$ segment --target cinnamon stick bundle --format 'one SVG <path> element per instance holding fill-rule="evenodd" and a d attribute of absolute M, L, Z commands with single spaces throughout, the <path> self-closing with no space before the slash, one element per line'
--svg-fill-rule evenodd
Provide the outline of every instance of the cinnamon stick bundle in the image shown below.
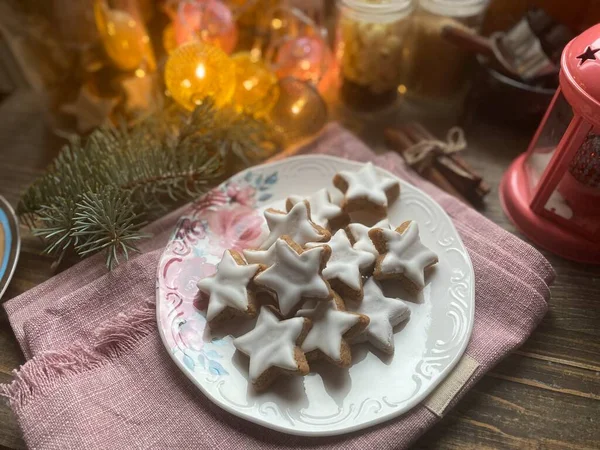
<path fill-rule="evenodd" d="M 398 128 L 389 128 L 385 130 L 385 136 L 388 146 L 398 152 L 417 173 L 443 190 L 465 202 L 471 203 L 477 206 L 481 205 L 485 196 L 490 192 L 490 186 L 455 152 L 450 153 L 446 151 L 447 147 L 427 130 L 424 126 L 418 123 L 411 123 Z M 431 148 L 427 151 L 416 161 L 408 156 L 415 147 L 424 143 L 431 143 Z"/>

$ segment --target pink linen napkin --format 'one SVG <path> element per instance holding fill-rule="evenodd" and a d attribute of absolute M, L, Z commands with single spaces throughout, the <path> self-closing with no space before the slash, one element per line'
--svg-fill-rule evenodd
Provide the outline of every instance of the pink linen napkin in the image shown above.
<path fill-rule="evenodd" d="M 155 321 L 155 277 L 158 260 L 180 213 L 176 211 L 148 227 L 156 236 L 142 245 L 142 253 L 109 274 L 104 268 L 102 256 L 92 257 L 5 304 L 9 319 L 28 361 L 17 371 L 13 382 L 0 388 L 17 416 L 27 444 L 36 449 L 95 448 L 111 449 L 135 448 L 254 449 L 289 448 L 342 449 L 404 449 L 435 423 L 443 413 L 425 402 L 397 419 L 347 435 L 325 438 L 296 437 L 269 430 L 233 416 L 214 405 L 176 367 L 160 340 Z M 477 362 L 443 407 L 451 407 L 488 371 L 504 357 L 524 342 L 545 314 L 554 273 L 548 262 L 533 248 L 489 221 L 467 206 L 410 172 L 397 154 L 391 153 L 377 156 L 338 124 L 330 124 L 317 139 L 302 149 L 300 153 L 327 153 L 361 161 L 372 161 L 426 191 L 439 202 L 452 218 L 469 252 L 475 270 L 476 290 L 475 326 L 466 353 L 468 359 Z"/>

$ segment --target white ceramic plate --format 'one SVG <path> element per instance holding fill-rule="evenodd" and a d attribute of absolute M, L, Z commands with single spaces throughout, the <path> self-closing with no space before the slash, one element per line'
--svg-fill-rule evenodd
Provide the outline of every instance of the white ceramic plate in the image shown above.
<path fill-rule="evenodd" d="M 321 436 L 347 433 L 383 422 L 405 413 L 424 399 L 444 378 L 459 360 L 469 340 L 474 318 L 474 273 L 468 254 L 450 219 L 436 202 L 420 190 L 401 180 L 401 197 L 389 207 L 389 220 L 395 226 L 408 219 L 416 220 L 419 224 L 422 242 L 439 255 L 439 263 L 429 276 L 424 291 L 412 296 L 393 283 L 384 284 L 384 293 L 408 300 L 411 311 L 410 320 L 395 332 L 395 354 L 391 358 L 373 351 L 365 344 L 353 346 L 353 365 L 346 371 L 324 363 L 311 365 L 315 371 L 304 377 L 290 377 L 277 382 L 269 392 L 255 394 L 247 379 L 247 358 L 234 350 L 231 334 L 212 334 L 205 321 L 202 302 L 196 287 L 197 280 L 213 273 L 225 248 L 243 249 L 258 243 L 264 230 L 263 210 L 268 207 L 282 207 L 287 195 L 308 195 L 325 186 L 335 192 L 331 179 L 340 170 L 359 170 L 362 164 L 328 156 L 300 156 L 252 168 L 238 174 L 211 193 L 191 205 L 186 215 L 182 217 L 159 263 L 157 286 L 157 319 L 162 340 L 176 364 L 211 401 L 233 414 L 266 427 L 291 434 Z M 393 175 L 379 168 L 387 177 Z M 237 336 L 247 330 L 237 330 Z"/>

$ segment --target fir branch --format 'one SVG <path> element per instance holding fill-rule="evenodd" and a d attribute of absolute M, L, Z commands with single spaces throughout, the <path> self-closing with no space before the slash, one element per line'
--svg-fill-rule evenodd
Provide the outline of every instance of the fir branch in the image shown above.
<path fill-rule="evenodd" d="M 73 138 L 52 163 L 46 174 L 37 180 L 23 195 L 17 209 L 22 221 L 30 225 L 34 234 L 43 237 L 47 243 L 45 252 L 61 259 L 67 251 L 74 250 L 81 258 L 99 251 L 106 251 L 107 267 L 114 268 L 122 255 L 126 260 L 130 252 L 137 251 L 136 243 L 147 236 L 139 231 L 144 224 L 183 202 L 188 201 L 207 191 L 227 175 L 241 166 L 255 163 L 268 156 L 279 143 L 265 123 L 227 108 L 217 110 L 210 99 L 206 99 L 191 115 L 183 113 L 179 108 L 172 106 L 148 118 L 131 129 L 104 128 L 94 131 L 87 139 Z"/>
<path fill-rule="evenodd" d="M 34 235 L 41 237 L 47 241 L 47 245 L 43 253 L 57 257 L 59 263 L 68 250 L 75 247 L 78 241 L 77 237 L 73 235 L 71 231 L 74 225 L 74 219 L 76 204 L 70 199 L 66 199 L 58 196 L 53 204 L 41 206 L 37 214 L 42 225 L 42 227 L 32 229 Z"/>
<path fill-rule="evenodd" d="M 131 200 L 129 192 L 108 186 L 105 191 L 97 193 L 87 193 L 82 196 L 74 216 L 73 235 L 78 241 L 74 248 L 81 257 L 107 248 L 107 268 L 112 269 L 119 263 L 118 255 L 122 254 L 127 260 L 130 251 L 137 251 L 136 242 L 151 235 L 138 231 L 146 223 L 140 220 L 141 215 L 135 213 L 135 205 Z"/>

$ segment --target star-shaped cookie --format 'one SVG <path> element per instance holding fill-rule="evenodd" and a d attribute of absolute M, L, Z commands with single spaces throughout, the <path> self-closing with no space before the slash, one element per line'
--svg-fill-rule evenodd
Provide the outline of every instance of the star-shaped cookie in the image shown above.
<path fill-rule="evenodd" d="M 339 228 L 349 222 L 349 216 L 342 211 L 341 207 L 332 202 L 327 188 L 323 188 L 306 198 L 299 196 L 289 196 L 286 202 L 286 207 L 288 211 L 296 204 L 304 200 L 308 201 L 310 206 L 311 220 L 316 224 L 324 228 L 329 229 Z"/>
<path fill-rule="evenodd" d="M 331 255 L 322 273 L 324 279 L 328 280 L 332 288 L 345 300 L 349 299 L 359 301 L 362 297 L 362 279 L 361 272 L 373 266 L 376 257 L 371 253 L 362 250 L 358 250 L 353 247 L 345 231 L 342 229 L 336 232 L 327 244 L 331 249 Z M 305 247 L 312 248 L 322 244 L 308 243 Z"/>
<path fill-rule="evenodd" d="M 377 170 L 373 164 L 369 162 L 357 171 L 343 171 L 335 175 L 333 179 L 333 184 L 345 194 L 344 198 L 341 205 L 343 210 L 348 213 L 356 211 L 367 210 L 371 210 L 375 213 L 381 214 L 387 212 L 388 204 L 396 199 L 400 192 L 400 185 L 398 180 L 381 174 Z"/>
<path fill-rule="evenodd" d="M 212 324 L 220 323 L 236 316 L 254 317 L 256 313 L 253 294 L 247 290 L 247 286 L 261 267 L 257 264 L 246 264 L 241 255 L 235 251 L 229 250 L 224 253 L 222 260 L 218 265 L 215 275 L 200 280 L 197 284 L 199 290 L 209 295 L 207 314 L 207 320 Z"/>
<path fill-rule="evenodd" d="M 369 236 L 380 254 L 377 259 L 374 274 L 375 279 L 388 279 L 395 278 L 408 281 L 410 287 L 418 290 L 424 289 L 425 284 L 425 271 L 437 263 L 438 259 L 437 255 L 420 242 L 418 224 L 414 221 L 405 221 L 396 230 L 376 229 L 369 231 Z"/>
<path fill-rule="evenodd" d="M 247 249 L 243 250 L 244 257 L 248 263 L 255 264 L 259 264 L 263 265 L 267 267 L 271 266 L 275 261 L 275 246 L 271 245 L 267 250 L 259 250 Z"/>
<path fill-rule="evenodd" d="M 394 350 L 393 327 L 410 318 L 410 308 L 400 299 L 389 298 L 384 296 L 379 285 L 372 277 L 364 284 L 364 295 L 361 304 L 347 303 L 348 310 L 357 313 L 367 315 L 370 321 L 366 329 L 351 342 L 368 342 L 377 348 L 388 354 L 393 354 Z"/>
<path fill-rule="evenodd" d="M 390 225 L 388 219 L 383 219 L 375 224 L 372 228 L 359 223 L 351 223 L 346 228 L 347 233 L 353 244 L 354 249 L 371 253 L 375 257 L 379 256 L 379 253 L 370 238 L 368 234 L 369 231 L 374 228 L 379 228 L 390 229 Z"/>
<path fill-rule="evenodd" d="M 369 318 L 364 315 L 345 311 L 344 304 L 339 297 L 335 296 L 331 301 L 321 302 L 312 310 L 301 309 L 297 314 L 311 319 L 312 325 L 301 347 L 308 360 L 324 358 L 341 367 L 349 367 L 351 362 L 351 353 L 349 343 L 345 340 L 355 336 L 362 332 L 369 323 Z"/>
<path fill-rule="evenodd" d="M 303 245 L 309 242 L 321 242 L 330 239 L 330 234 L 327 230 L 311 221 L 310 214 L 310 207 L 307 201 L 302 201 L 293 206 L 287 213 L 273 209 L 268 209 L 264 213 L 270 232 L 266 239 L 261 245 L 259 249 L 264 250 L 268 249 L 280 237 L 286 235 L 299 245 Z"/>
<path fill-rule="evenodd" d="M 281 374 L 290 374 L 307 375 L 309 367 L 304 354 L 299 348 L 310 326 L 310 319 L 298 317 L 286 320 L 280 321 L 268 307 L 262 307 L 254 329 L 238 338 L 234 339 L 233 344 L 239 351 L 245 354 L 250 358 L 249 367 L 249 377 L 252 384 L 257 391 L 261 391 L 267 388 Z"/>
<path fill-rule="evenodd" d="M 266 288 L 268 292 L 272 293 L 276 299 L 281 313 L 285 316 L 289 316 L 301 302 L 310 299 L 326 300 L 331 298 L 330 286 L 322 277 L 322 271 L 331 253 L 331 249 L 326 245 L 319 246 L 311 249 L 304 250 L 286 235 L 275 242 L 275 261 L 273 265 L 257 275 L 255 279 L 255 284 L 260 287 Z"/>

